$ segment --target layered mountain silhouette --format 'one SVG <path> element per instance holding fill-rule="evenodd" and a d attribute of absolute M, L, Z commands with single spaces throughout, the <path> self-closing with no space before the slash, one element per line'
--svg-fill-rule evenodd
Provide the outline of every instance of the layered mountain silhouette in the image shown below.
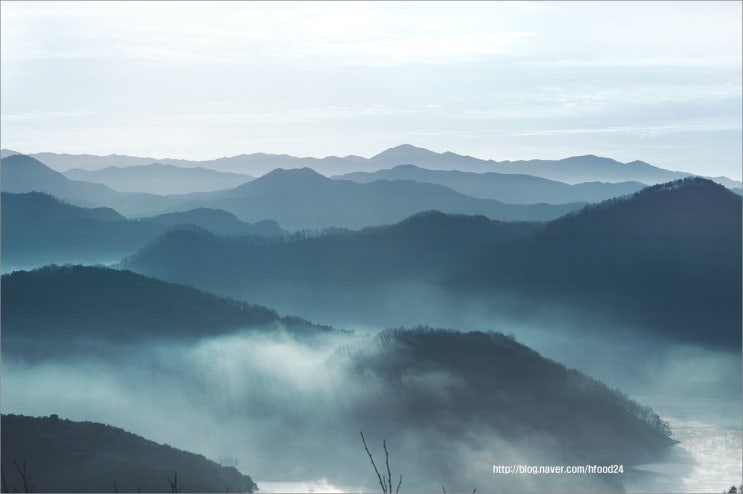
<path fill-rule="evenodd" d="M 112 207 L 126 216 L 151 216 L 154 212 L 175 212 L 200 208 L 221 209 L 236 215 L 240 220 L 253 223 L 268 220 L 277 220 L 283 227 L 293 230 L 339 227 L 356 229 L 374 225 L 394 223 L 418 212 L 435 209 L 449 213 L 480 214 L 498 219 L 509 220 L 540 221 L 553 219 L 580 207 L 584 203 L 573 203 L 554 206 L 546 204 L 520 205 L 505 204 L 495 200 L 477 199 L 438 185 L 408 181 L 382 181 L 366 184 L 330 179 L 308 168 L 289 170 L 277 169 L 257 179 L 235 188 L 222 191 L 195 193 L 183 195 L 159 196 L 150 194 L 117 192 L 103 185 L 71 180 L 29 156 L 15 155 L 2 160 L 2 186 L 4 192 L 45 192 L 80 206 L 103 206 Z"/>
<path fill-rule="evenodd" d="M 470 172 L 494 172 L 512 174 L 525 174 L 572 184 L 587 182 L 618 182 L 635 181 L 650 185 L 682 178 L 691 174 L 666 170 L 638 161 L 623 163 L 610 159 L 591 155 L 572 157 L 559 160 L 538 160 L 504 161 L 486 160 L 450 152 L 438 153 L 406 143 L 386 150 L 370 158 L 356 156 L 315 158 L 259 153 L 199 161 L 147 158 L 118 155 L 99 156 L 46 153 L 36 153 L 31 156 L 58 170 L 77 168 L 96 170 L 104 167 L 144 165 L 158 163 L 182 167 L 201 167 L 228 172 L 243 173 L 258 176 L 277 168 L 311 168 L 325 175 L 336 175 L 359 171 L 371 172 L 400 165 L 411 164 L 424 168 L 438 170 L 457 169 Z M 730 188 L 741 186 L 741 182 L 724 177 L 708 177 Z M 3 158 L 15 151 L 3 150 Z"/>
<path fill-rule="evenodd" d="M 427 299 L 424 292 L 410 287 L 410 283 L 434 284 L 447 278 L 450 293 L 489 301 L 494 310 L 537 316 L 541 313 L 527 308 L 546 304 L 589 316 L 604 317 L 672 338 L 719 345 L 734 345 L 740 338 L 741 197 L 708 180 L 695 178 L 654 186 L 627 197 L 611 200 L 540 226 L 492 222 L 486 219 L 432 213 L 419 215 L 394 226 L 351 233 L 345 232 L 269 243 L 235 239 L 227 240 L 194 231 L 169 232 L 123 262 L 123 266 L 138 272 L 259 301 L 294 312 L 325 310 L 341 313 L 347 304 L 358 314 L 364 311 L 386 313 L 399 305 L 409 311 L 441 304 Z"/>
<path fill-rule="evenodd" d="M 360 231 L 332 231 L 317 235 L 297 235 L 272 239 L 218 237 L 205 232 L 191 229 L 169 231 L 121 263 L 122 267 L 151 276 L 206 288 L 213 291 L 263 303 L 295 312 L 316 314 L 318 310 L 335 313 L 380 311 L 380 299 L 396 299 L 398 285 L 410 283 L 436 284 L 444 280 L 449 273 L 464 269 L 473 258 L 501 243 L 531 234 L 540 224 L 499 222 L 480 216 L 449 215 L 433 211 L 418 214 L 394 225 L 368 228 Z"/>
<path fill-rule="evenodd" d="M 2 159 L 0 166 L 0 184 L 3 192 L 21 193 L 32 192 L 43 192 L 65 200 L 77 206 L 90 207 L 111 207 L 124 214 L 129 215 L 150 214 L 154 211 L 160 212 L 177 202 L 160 195 L 137 193 L 125 193 L 116 191 L 102 184 L 71 180 L 60 173 L 53 170 L 39 161 L 29 156 L 17 154 Z"/>
<path fill-rule="evenodd" d="M 517 221 L 541 221 L 553 219 L 581 207 L 583 203 L 574 203 L 555 206 L 546 204 L 520 205 L 507 204 L 494 200 L 474 198 L 439 185 L 409 181 L 388 181 L 384 180 L 363 184 L 342 180 L 332 180 L 308 168 L 290 170 L 278 169 L 232 190 L 200 196 L 197 200 L 183 202 L 179 207 L 208 207 L 229 211 L 244 221 L 252 222 L 270 218 L 279 222 L 283 227 L 291 230 L 328 228 L 333 227 L 357 229 L 369 226 L 394 223 L 419 212 L 430 210 L 439 210 L 447 213 L 483 215 L 494 219 Z"/>
<path fill-rule="evenodd" d="M 2 197 L 2 212 L 3 264 L 5 269 L 16 267 L 28 267 L 54 263 L 80 263 L 113 262 L 131 254 L 151 240 L 177 225 L 197 225 L 219 235 L 281 235 L 285 233 L 276 222 L 268 221 L 250 224 L 239 221 L 235 216 L 227 212 L 203 208 L 131 220 L 127 219 L 111 208 L 85 208 L 69 204 L 47 194 L 36 192 L 17 194 L 3 192 Z"/>
<path fill-rule="evenodd" d="M 594 182 L 571 185 L 528 175 L 489 172 L 485 173 L 464 172 L 455 170 L 430 170 L 411 165 L 400 165 L 393 168 L 371 172 L 355 172 L 331 178 L 350 180 L 361 183 L 367 183 L 377 180 L 411 180 L 442 185 L 473 197 L 493 199 L 512 204 L 533 204 L 541 202 L 551 204 L 559 204 L 579 202 L 598 202 L 615 197 L 633 193 L 645 187 L 643 183 L 635 182 L 608 183 Z"/>
<path fill-rule="evenodd" d="M 2 305 L 3 351 L 10 355 L 36 359 L 83 349 L 92 342 L 104 345 L 138 344 L 148 342 L 176 341 L 182 343 L 245 329 L 285 330 L 308 333 L 330 330 L 293 317 L 282 318 L 274 311 L 264 307 L 224 298 L 186 286 L 166 282 L 130 272 L 90 266 L 68 265 L 64 266 L 49 266 L 30 271 L 18 271 L 2 276 Z"/>
<path fill-rule="evenodd" d="M 522 304 L 521 309 L 547 303 L 565 308 L 573 307 L 588 314 L 594 311 L 631 325 L 700 343 L 739 347 L 741 340 L 741 197 L 723 187 L 702 178 L 689 178 L 647 188 L 629 197 L 607 201 L 551 222 L 531 237 L 518 240 L 507 246 L 499 246 L 475 261 L 469 273 L 452 276 L 451 287 L 469 296 L 481 290 L 489 291 L 495 305 L 500 293 L 515 294 Z"/>
<path fill-rule="evenodd" d="M 13 492 L 172 492 L 171 482 L 177 482 L 177 492 L 253 492 L 259 488 L 251 478 L 232 467 L 224 467 L 199 455 L 156 443 L 118 428 L 95 422 L 77 422 L 59 418 L 55 415 L 48 417 L 32 417 L 5 413 L 0 420 L 2 431 L 2 461 L 3 485 Z M 24 491 L 23 480 L 14 463 L 25 472 L 31 490 Z"/>
<path fill-rule="evenodd" d="M 233 188 L 252 180 L 252 176 L 245 174 L 222 172 L 201 167 L 191 167 L 187 168 L 156 163 L 148 165 L 137 165 L 125 167 L 116 166 L 95 170 L 74 169 L 64 172 L 65 176 L 73 180 L 100 183 L 118 191 L 127 192 L 140 192 L 163 195 L 213 191 Z"/>

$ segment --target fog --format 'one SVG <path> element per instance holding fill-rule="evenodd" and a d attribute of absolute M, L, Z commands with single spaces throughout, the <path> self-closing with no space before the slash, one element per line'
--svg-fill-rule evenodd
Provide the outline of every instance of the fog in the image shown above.
<path fill-rule="evenodd" d="M 102 350 L 96 355 L 75 355 L 34 363 L 4 354 L 2 396 L 3 412 L 42 416 L 55 413 L 65 418 L 108 423 L 161 443 L 203 454 L 209 459 L 234 461 L 237 467 L 257 480 L 293 482 L 358 491 L 377 491 L 377 480 L 361 443 L 358 431 L 363 430 L 377 462 L 383 461 L 382 439 L 388 440 L 393 480 L 403 473 L 403 493 L 415 490 L 436 491 L 445 485 L 447 492 L 535 491 L 621 491 L 621 480 L 636 490 L 653 489 L 661 477 L 667 480 L 660 486 L 680 492 L 700 487 L 687 477 L 697 459 L 693 454 L 670 456 L 666 464 L 687 463 L 686 474 L 672 480 L 654 473 L 649 479 L 630 473 L 621 477 L 590 475 L 559 476 L 493 475 L 492 464 L 571 464 L 552 435 L 518 429 L 517 439 L 503 437 L 476 415 L 450 416 L 452 409 L 413 410 L 403 393 L 414 388 L 434 404 L 453 399 L 466 382 L 444 367 L 429 372 L 414 368 L 404 371 L 396 385 L 371 368 L 355 369 L 352 354 L 389 360 L 372 338 L 379 326 L 358 324 L 356 334 L 326 334 L 300 340 L 284 331 L 263 332 L 247 331 L 185 345 L 173 343 L 119 350 Z M 739 440 L 741 354 L 641 338 L 631 339 L 617 329 L 615 337 L 553 326 L 547 328 L 503 318 L 475 317 L 470 310 L 465 329 L 493 329 L 509 333 L 546 356 L 576 368 L 617 387 L 684 425 L 690 420 L 719 424 Z M 727 461 L 727 471 L 719 471 L 719 489 L 735 481 L 735 459 Z M 718 455 L 735 455 L 735 443 L 715 451 Z M 423 322 L 435 322 L 446 307 L 440 307 Z M 509 420 L 492 410 L 493 419 Z M 726 403 L 723 407 L 708 407 L 713 402 Z"/>

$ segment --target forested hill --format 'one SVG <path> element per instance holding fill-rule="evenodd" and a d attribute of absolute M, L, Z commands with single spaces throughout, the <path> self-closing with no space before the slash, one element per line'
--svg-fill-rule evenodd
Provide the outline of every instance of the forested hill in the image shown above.
<path fill-rule="evenodd" d="M 610 200 L 555 220 L 533 235 L 495 248 L 485 256 L 473 261 L 473 267 L 465 273 L 451 276 L 449 288 L 471 296 L 478 293 L 496 300 L 495 292 L 516 294 L 531 307 L 544 304 L 562 304 L 562 308 L 578 307 L 587 314 L 597 310 L 613 319 L 676 338 L 739 348 L 741 340 L 741 197 L 707 179 L 689 178 L 650 187 L 625 198 Z"/>
<path fill-rule="evenodd" d="M 247 328 L 262 329 L 282 327 L 298 331 L 327 331 L 331 328 L 314 325 L 298 318 L 282 318 L 273 310 L 244 302 L 220 297 L 191 287 L 166 282 L 129 272 L 99 267 L 69 266 L 49 266 L 31 271 L 18 271 L 2 276 L 2 323 L 4 344 L 19 339 L 36 340 L 38 348 L 53 346 L 48 342 L 68 343 L 75 339 L 91 338 L 112 343 L 162 340 L 187 341 Z M 37 341 L 44 341 L 47 345 L 40 345 Z"/>
<path fill-rule="evenodd" d="M 13 414 L 1 416 L 3 492 L 247 492 L 254 492 L 258 487 L 251 478 L 232 467 L 224 467 L 199 455 L 156 443 L 118 428 L 99 423 L 64 420 L 54 416 L 37 418 Z M 23 470 L 24 465 L 30 490 L 25 490 L 22 478 L 15 466 L 14 461 Z M 177 486 L 171 486 L 177 474 Z"/>
<path fill-rule="evenodd" d="M 370 437 L 392 437 L 404 450 L 395 452 L 411 467 L 410 482 L 418 486 L 427 485 L 415 469 L 436 469 L 437 478 L 447 481 L 446 487 L 461 493 L 468 485 L 492 485 L 492 474 L 467 458 L 477 458 L 510 464 L 526 458 L 537 464 L 624 464 L 626 468 L 658 459 L 674 441 L 669 438 L 670 428 L 655 412 L 588 376 L 546 358 L 513 338 L 497 332 L 462 332 L 424 327 L 383 331 L 371 340 L 340 348 L 326 365 L 346 372 L 362 392 L 362 401 L 354 405 L 354 421 L 363 425 Z M 609 491 L 607 484 L 619 480 L 610 476 L 576 479 L 572 485 L 555 475 L 548 491 Z M 525 478 L 498 478 L 499 489 L 505 492 L 525 491 Z M 419 453 L 426 450 L 438 452 L 430 457 Z"/>

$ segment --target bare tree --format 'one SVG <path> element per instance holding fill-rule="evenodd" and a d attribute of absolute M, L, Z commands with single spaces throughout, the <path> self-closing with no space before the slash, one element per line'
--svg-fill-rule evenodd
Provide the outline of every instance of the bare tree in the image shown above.
<path fill-rule="evenodd" d="M 392 488 L 391 471 L 389 461 L 389 452 L 386 444 L 386 440 L 383 440 L 383 447 L 385 454 L 385 462 L 387 473 L 386 479 L 379 471 L 374 460 L 372 455 L 369 450 L 362 430 L 360 432 L 361 438 L 366 452 L 377 476 L 383 494 L 392 494 Z M 402 481 L 402 474 L 401 474 L 394 494 L 398 494 Z"/>
<path fill-rule="evenodd" d="M 172 480 L 169 479 L 169 481 L 171 489 L 171 493 L 180 493 L 180 489 L 178 485 L 178 481 L 177 472 L 178 471 L 174 472 L 174 479 Z"/>
<path fill-rule="evenodd" d="M 27 474 L 26 467 L 26 460 L 23 461 L 23 467 L 21 468 L 16 460 L 12 460 L 20 477 L 23 485 L 23 492 L 28 493 L 33 492 L 33 486 L 31 483 L 31 477 Z"/>

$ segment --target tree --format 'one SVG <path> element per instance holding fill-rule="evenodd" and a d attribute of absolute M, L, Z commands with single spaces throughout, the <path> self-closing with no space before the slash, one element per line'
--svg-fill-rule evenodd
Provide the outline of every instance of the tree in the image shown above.
<path fill-rule="evenodd" d="M 386 479 L 379 471 L 374 460 L 372 455 L 369 450 L 362 430 L 360 433 L 363 445 L 377 476 L 383 494 L 392 494 L 392 479 L 389 461 L 389 452 L 386 445 L 386 440 L 383 440 L 383 447 L 385 454 L 385 462 L 387 473 Z M 401 474 L 394 494 L 398 494 L 402 481 L 402 475 Z"/>

